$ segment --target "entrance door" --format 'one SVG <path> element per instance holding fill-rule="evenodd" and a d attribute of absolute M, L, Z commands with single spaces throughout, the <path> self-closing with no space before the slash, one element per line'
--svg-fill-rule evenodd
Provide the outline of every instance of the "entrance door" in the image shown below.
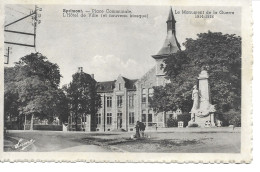
<path fill-rule="evenodd" d="M 152 122 L 153 122 L 152 118 L 152 114 L 148 114 L 148 126 L 152 126 Z"/>
<path fill-rule="evenodd" d="M 146 123 L 147 122 L 146 119 L 146 114 L 142 114 L 142 121 L 140 122 Z"/>
<path fill-rule="evenodd" d="M 117 129 L 123 128 L 122 127 L 122 113 L 117 113 Z"/>

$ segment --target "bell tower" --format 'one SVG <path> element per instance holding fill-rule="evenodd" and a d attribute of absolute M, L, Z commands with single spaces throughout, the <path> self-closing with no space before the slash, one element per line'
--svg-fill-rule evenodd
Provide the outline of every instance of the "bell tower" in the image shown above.
<path fill-rule="evenodd" d="M 164 85 L 166 78 L 165 80 L 164 66 L 165 68 L 164 59 L 166 59 L 171 54 L 173 54 L 180 50 L 180 45 L 177 40 L 176 35 L 176 29 L 175 27 L 176 21 L 173 14 L 172 8 L 170 8 L 170 9 L 166 23 L 167 23 L 167 33 L 166 38 L 162 47 L 156 55 L 152 55 L 152 56 L 156 61 L 156 74 L 157 86 L 162 85 Z"/>

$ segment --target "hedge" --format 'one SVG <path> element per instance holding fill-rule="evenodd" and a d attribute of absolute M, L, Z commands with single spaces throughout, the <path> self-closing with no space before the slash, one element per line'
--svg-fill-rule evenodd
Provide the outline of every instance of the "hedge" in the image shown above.
<path fill-rule="evenodd" d="M 62 131 L 62 125 L 39 125 L 35 124 L 37 125 L 33 125 L 33 130 L 43 130 L 58 131 Z M 29 124 L 27 125 L 26 126 L 26 130 L 30 130 L 30 124 Z"/>

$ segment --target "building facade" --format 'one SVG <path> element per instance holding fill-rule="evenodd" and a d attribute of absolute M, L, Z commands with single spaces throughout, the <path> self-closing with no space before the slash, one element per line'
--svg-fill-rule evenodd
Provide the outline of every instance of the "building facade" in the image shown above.
<path fill-rule="evenodd" d="M 137 121 L 140 121 L 145 123 L 147 129 L 158 127 L 166 127 L 166 122 L 167 118 L 174 117 L 179 114 L 181 114 L 181 111 L 175 112 L 159 113 L 155 114 L 155 112 L 149 106 L 149 101 L 153 94 L 153 87 L 156 86 L 164 85 L 169 81 L 165 78 L 165 74 L 163 70 L 164 66 L 163 60 L 171 54 L 175 53 L 181 49 L 176 37 L 175 20 L 172 9 L 171 8 L 166 22 L 167 26 L 167 33 L 165 41 L 162 47 L 157 54 L 151 56 L 155 59 L 156 65 L 151 69 L 143 76 L 139 79 L 129 79 L 123 76 L 119 75 L 117 79 L 113 81 L 99 82 L 98 85 L 98 92 L 101 96 L 102 106 L 96 115 L 96 120 L 97 124 L 96 131 L 110 131 L 117 130 L 134 131 L 134 128 Z"/>

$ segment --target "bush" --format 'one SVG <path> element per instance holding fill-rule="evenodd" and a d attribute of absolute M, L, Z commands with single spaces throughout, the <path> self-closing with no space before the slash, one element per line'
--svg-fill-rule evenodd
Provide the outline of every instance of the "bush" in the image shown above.
<path fill-rule="evenodd" d="M 198 124 L 194 123 L 193 123 L 188 126 L 189 127 L 198 127 Z"/>
<path fill-rule="evenodd" d="M 30 124 L 27 124 L 23 126 L 26 128 L 23 130 L 30 130 Z"/>
<path fill-rule="evenodd" d="M 34 125 L 33 128 L 33 130 L 43 130 L 58 131 L 62 131 L 62 125 Z"/>
<path fill-rule="evenodd" d="M 17 121 L 13 122 L 7 121 L 9 122 L 5 122 L 4 125 L 7 130 L 18 130 L 19 128 L 19 123 Z"/>
<path fill-rule="evenodd" d="M 231 110 L 223 114 L 218 114 L 218 119 L 222 121 L 222 125 L 225 126 L 233 125 L 237 127 L 240 127 L 241 125 L 241 113 L 242 112 L 238 111 Z"/>
<path fill-rule="evenodd" d="M 178 124 L 177 120 L 173 118 L 169 118 L 167 121 L 167 127 L 177 127 L 178 125 Z"/>
<path fill-rule="evenodd" d="M 189 124 L 188 123 L 191 119 L 191 115 L 188 113 L 184 113 L 180 115 L 178 115 L 177 120 L 177 122 L 182 121 L 183 121 L 183 127 L 185 127 Z"/>

